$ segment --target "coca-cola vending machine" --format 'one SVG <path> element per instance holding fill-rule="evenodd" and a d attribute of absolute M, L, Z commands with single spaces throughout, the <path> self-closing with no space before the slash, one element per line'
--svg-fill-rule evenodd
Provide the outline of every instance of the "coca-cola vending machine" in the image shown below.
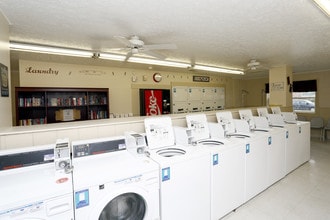
<path fill-rule="evenodd" d="M 162 89 L 140 89 L 140 115 L 143 116 L 150 116 L 155 115 L 170 114 L 170 90 Z"/>

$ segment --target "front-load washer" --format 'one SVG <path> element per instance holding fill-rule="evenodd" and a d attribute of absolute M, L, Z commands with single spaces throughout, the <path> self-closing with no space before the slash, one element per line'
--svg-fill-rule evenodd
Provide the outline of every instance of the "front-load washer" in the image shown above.
<path fill-rule="evenodd" d="M 66 144 L 55 150 L 56 155 L 54 158 L 54 145 L 38 146 L 12 150 L 5 150 L 0 152 L 0 193 L 1 197 L 0 202 L 0 220 L 57 220 L 61 219 L 74 220 L 72 192 L 72 177 L 70 172 L 63 172 L 70 167 L 69 151 L 70 147 Z M 66 158 L 63 160 L 59 159 L 64 155 Z"/>
<path fill-rule="evenodd" d="M 224 138 L 224 131 L 222 126 L 218 123 L 208 123 L 207 118 L 205 114 L 190 114 L 186 116 L 187 126 L 191 131 L 192 138 L 194 142 L 209 151 L 210 172 L 211 182 L 211 220 L 218 220 L 244 203 L 245 185 L 245 145 L 242 140 L 233 138 Z"/>
<path fill-rule="evenodd" d="M 210 219 L 210 172 L 209 153 L 197 146 L 189 147 L 175 144 L 175 138 L 171 118 L 165 116 L 161 117 L 147 117 L 144 122 L 148 146 L 147 152 L 151 158 L 159 164 L 160 168 L 160 188 L 161 220 L 187 219 L 192 220 Z"/>
<path fill-rule="evenodd" d="M 147 157 L 137 157 L 126 150 L 125 141 L 125 136 L 117 136 L 102 139 L 84 140 L 76 141 L 72 142 L 73 156 L 72 155 L 74 198 L 75 220 L 106 220 L 110 219 L 119 220 L 159 220 L 159 165 Z"/>

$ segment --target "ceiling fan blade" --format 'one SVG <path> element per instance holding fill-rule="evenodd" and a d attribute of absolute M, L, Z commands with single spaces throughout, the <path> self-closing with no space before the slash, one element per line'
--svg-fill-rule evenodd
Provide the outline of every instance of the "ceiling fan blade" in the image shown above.
<path fill-rule="evenodd" d="M 177 45 L 175 44 L 153 44 L 149 45 L 144 45 L 143 48 L 150 50 L 166 49 L 170 50 L 173 49 L 177 49 Z"/>
<path fill-rule="evenodd" d="M 122 36 L 114 36 L 115 39 L 126 46 L 129 46 L 131 44 L 129 40 L 126 38 Z"/>
<path fill-rule="evenodd" d="M 129 51 L 126 55 L 126 57 L 124 61 L 127 61 L 132 55 L 133 57 L 133 55 L 132 51 Z"/>
<path fill-rule="evenodd" d="M 127 51 L 131 48 L 111 48 L 108 50 L 115 51 Z"/>
<path fill-rule="evenodd" d="M 154 51 L 144 50 L 140 52 L 150 56 L 163 60 L 167 57 L 163 55 L 155 52 Z"/>

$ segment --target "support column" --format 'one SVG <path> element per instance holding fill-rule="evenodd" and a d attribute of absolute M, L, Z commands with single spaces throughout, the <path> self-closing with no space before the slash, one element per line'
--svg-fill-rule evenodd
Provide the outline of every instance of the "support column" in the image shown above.
<path fill-rule="evenodd" d="M 278 67 L 270 69 L 269 74 L 269 93 L 270 91 L 269 104 L 271 106 L 280 106 L 283 111 L 292 111 L 292 85 L 293 81 L 292 72 L 292 68 L 289 66 L 280 66 L 282 67 Z"/>

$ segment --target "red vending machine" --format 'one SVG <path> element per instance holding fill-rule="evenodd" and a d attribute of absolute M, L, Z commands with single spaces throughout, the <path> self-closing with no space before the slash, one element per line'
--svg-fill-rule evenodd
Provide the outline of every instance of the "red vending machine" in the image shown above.
<path fill-rule="evenodd" d="M 160 89 L 140 89 L 140 115 L 143 116 L 150 116 L 155 115 L 170 114 L 170 90 Z"/>

